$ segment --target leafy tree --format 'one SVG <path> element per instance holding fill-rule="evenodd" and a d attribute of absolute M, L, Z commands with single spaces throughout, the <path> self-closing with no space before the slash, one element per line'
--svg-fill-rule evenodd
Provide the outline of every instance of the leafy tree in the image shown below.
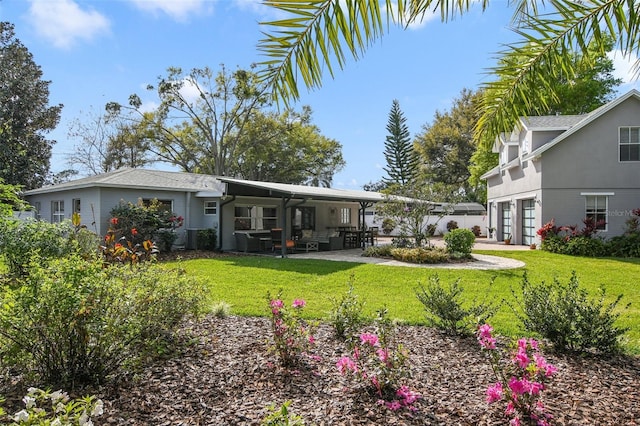
<path fill-rule="evenodd" d="M 550 111 L 550 104 L 560 99 L 555 84 L 558 80 L 572 81 L 577 74 L 574 53 L 581 53 L 585 64 L 594 63 L 593 52 L 605 53 L 612 38 L 624 56 L 637 52 L 640 48 L 640 4 L 627 0 L 596 0 L 585 2 L 570 0 L 552 0 L 544 3 L 544 10 L 538 8 L 538 2 L 529 0 L 517 0 L 509 3 L 514 7 L 513 28 L 522 39 L 511 44 L 502 52 L 497 66 L 492 69 L 497 78 L 483 86 L 482 114 L 475 132 L 490 135 L 482 141 L 490 141 L 502 131 L 513 128 L 520 116 L 530 114 L 532 105 L 536 111 Z M 327 70 L 333 77 L 335 64 L 343 68 L 348 53 L 355 59 L 359 58 L 370 44 L 384 34 L 385 26 L 392 22 L 405 26 L 420 20 L 426 13 L 439 12 L 444 22 L 467 12 L 474 2 L 470 0 L 443 1 L 429 0 L 387 0 L 382 8 L 378 0 L 349 1 L 343 2 L 327 0 L 311 4 L 294 1 L 266 0 L 265 4 L 284 13 L 286 17 L 262 24 L 274 29 L 266 33 L 258 48 L 270 58 L 262 63 L 261 79 L 272 86 L 274 98 L 286 100 L 299 98 L 298 84 L 300 80 L 308 87 L 321 87 L 323 70 Z M 484 10 L 490 3 L 484 0 L 481 3 Z"/>
<path fill-rule="evenodd" d="M 432 183 L 420 178 L 416 178 L 407 184 L 400 186 L 396 186 L 392 189 L 393 194 L 385 197 L 385 202 L 378 204 L 376 213 L 384 219 L 390 219 L 399 226 L 401 234 L 413 237 L 418 246 L 429 243 L 429 233 L 427 229 L 431 217 L 436 216 L 438 221 L 449 212 L 452 204 L 459 201 L 459 195 L 451 191 L 449 187 L 445 185 Z"/>
<path fill-rule="evenodd" d="M 322 136 L 316 126 L 311 123 L 312 110 L 305 106 L 301 114 L 288 110 L 281 114 L 256 112 L 239 137 L 237 159 L 229 169 L 231 174 L 245 179 L 330 187 L 334 174 L 343 168 L 345 163 L 341 151 L 341 146 L 337 141 Z"/>
<path fill-rule="evenodd" d="M 388 166 L 383 168 L 388 173 L 388 178 L 383 177 L 383 181 L 388 185 L 393 184 L 405 185 L 418 176 L 419 166 L 419 159 L 414 149 L 404 115 L 400 108 L 399 102 L 394 100 L 389 114 L 388 123 L 386 127 L 389 134 L 386 138 L 384 154 Z"/>
<path fill-rule="evenodd" d="M 382 180 L 378 180 L 380 181 L 371 181 L 363 185 L 363 190 L 368 191 L 376 192 L 380 192 L 384 191 L 387 187 L 386 183 Z"/>
<path fill-rule="evenodd" d="M 423 126 L 423 132 L 416 136 L 415 145 L 425 167 L 427 176 L 430 181 L 447 185 L 462 190 L 468 200 L 475 200 L 475 191 L 469 184 L 469 162 L 476 148 L 476 144 L 473 131 L 478 119 L 477 108 L 480 102 L 481 92 L 474 92 L 468 89 L 463 89 L 459 97 L 453 101 L 453 106 L 450 112 L 436 112 L 433 124 Z"/>
<path fill-rule="evenodd" d="M 129 96 L 129 106 L 124 106 L 115 102 L 108 103 L 106 109 L 114 115 L 121 115 L 146 128 L 152 140 L 151 150 L 162 160 L 180 166 L 184 171 L 229 176 L 229 169 L 239 154 L 238 147 L 240 136 L 256 111 L 268 104 L 264 86 L 257 81 L 256 74 L 249 70 L 238 69 L 232 72 L 227 71 L 223 65 L 221 71 L 216 74 L 209 68 L 195 68 L 185 74 L 181 68 L 172 67 L 167 70 L 167 76 L 160 77 L 156 86 L 148 85 L 148 90 L 155 91 L 160 100 L 160 105 L 154 113 L 145 113 L 141 98 L 136 94 Z"/>
<path fill-rule="evenodd" d="M 55 142 L 44 137 L 43 133 L 54 129 L 59 120 L 62 105 L 48 106 L 49 98 L 49 81 L 42 80 L 42 71 L 34 61 L 31 53 L 15 36 L 13 24 L 6 22 L 0 22 L 0 176 L 7 184 L 23 186 L 26 190 L 41 187 L 49 170 L 52 146 Z"/>
<path fill-rule="evenodd" d="M 16 185 L 5 184 L 1 177 L 0 179 L 0 218 L 11 216 L 14 210 L 23 210 L 28 207 L 27 205 L 20 197 L 21 188 Z"/>

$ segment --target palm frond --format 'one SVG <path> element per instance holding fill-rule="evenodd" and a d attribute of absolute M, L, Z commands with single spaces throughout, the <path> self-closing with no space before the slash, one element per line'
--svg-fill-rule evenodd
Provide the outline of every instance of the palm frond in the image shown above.
<path fill-rule="evenodd" d="M 551 14 L 528 15 L 521 21 L 526 23 L 523 27 L 513 29 L 522 40 L 506 46 L 505 50 L 499 53 L 499 64 L 487 72 L 497 78 L 483 85 L 484 97 L 481 107 L 481 116 L 476 129 L 476 138 L 490 141 L 502 132 L 509 131 L 518 123 L 518 118 L 528 112 L 546 111 L 548 101 L 555 98 L 553 81 L 562 78 L 571 79 L 575 74 L 575 64 L 572 60 L 574 52 L 578 52 L 588 61 L 590 56 L 589 44 L 603 50 L 608 36 L 615 39 L 623 52 L 629 53 L 638 48 L 638 7 L 632 0 L 601 0 L 579 1 L 553 0 L 549 2 L 554 10 Z"/>

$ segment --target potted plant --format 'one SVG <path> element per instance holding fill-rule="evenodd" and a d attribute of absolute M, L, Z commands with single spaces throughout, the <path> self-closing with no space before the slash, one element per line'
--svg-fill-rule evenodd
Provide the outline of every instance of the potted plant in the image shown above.
<path fill-rule="evenodd" d="M 506 234 L 504 237 L 504 244 L 506 245 L 510 245 L 511 243 L 511 238 L 509 234 Z"/>

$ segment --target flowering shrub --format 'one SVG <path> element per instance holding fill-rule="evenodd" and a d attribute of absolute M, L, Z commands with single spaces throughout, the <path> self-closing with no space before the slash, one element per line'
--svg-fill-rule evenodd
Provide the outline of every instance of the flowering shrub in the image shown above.
<path fill-rule="evenodd" d="M 552 416 L 546 412 L 540 395 L 545 388 L 545 382 L 558 371 L 556 367 L 548 363 L 541 354 L 537 340 L 523 338 L 518 340 L 516 349 L 512 352 L 508 363 L 501 362 L 501 355 L 496 346 L 496 339 L 492 336 L 493 328 L 486 323 L 478 328 L 477 336 L 481 349 L 487 353 L 497 381 L 486 389 L 487 403 L 502 401 L 506 404 L 505 415 L 510 418 L 510 425 L 518 426 L 523 423 L 541 426 L 549 425 Z"/>
<path fill-rule="evenodd" d="M 449 255 L 443 248 L 433 248 L 419 247 L 417 248 L 394 248 L 390 250 L 391 256 L 395 259 L 400 261 L 421 264 L 426 264 L 443 263 L 449 261 Z"/>
<path fill-rule="evenodd" d="M 632 209 L 632 216 L 626 222 L 626 228 L 623 235 L 617 236 L 610 239 L 607 243 L 608 255 L 619 257 L 640 257 L 640 209 Z"/>
<path fill-rule="evenodd" d="M 145 240 L 137 244 L 123 236 L 116 240 L 117 236 L 115 230 L 109 229 L 104 238 L 104 244 L 99 246 L 102 253 L 105 264 L 125 263 L 134 264 L 143 261 L 147 261 L 154 260 L 156 255 L 159 251 L 156 246 L 151 240 Z M 137 230 L 133 227 L 130 232 L 132 236 L 137 236 Z"/>
<path fill-rule="evenodd" d="M 103 402 L 93 396 L 70 400 L 69 396 L 64 392 L 60 391 L 51 392 L 42 390 L 35 388 L 29 388 L 27 394 L 23 399 L 25 408 L 11 416 L 11 420 L 17 425 L 23 426 L 30 425 L 72 425 L 89 426 L 93 425 L 92 418 L 103 415 Z"/>
<path fill-rule="evenodd" d="M 302 311 L 306 304 L 305 300 L 299 299 L 295 299 L 290 308 L 286 307 L 281 297 L 281 291 L 273 299 L 269 293 L 267 297 L 268 304 L 271 314 L 270 318 L 273 335 L 273 341 L 269 349 L 278 356 L 280 361 L 283 366 L 288 367 L 298 364 L 301 360 L 302 355 L 310 355 L 310 351 L 315 343 L 315 339 L 313 335 L 317 324 L 313 323 L 308 323 L 301 318 Z"/>
<path fill-rule="evenodd" d="M 607 248 L 603 240 L 597 236 L 598 228 L 605 224 L 604 220 L 596 222 L 591 218 L 585 218 L 583 221 L 584 227 L 579 230 L 577 225 L 556 227 L 553 219 L 538 229 L 537 234 L 542 239 L 541 249 L 554 253 L 565 254 L 577 256 L 588 256 L 593 257 L 607 255 Z"/>
<path fill-rule="evenodd" d="M 353 345 L 351 356 L 343 356 L 337 361 L 336 366 L 340 374 L 347 376 L 357 383 L 361 384 L 368 392 L 372 393 L 378 398 L 378 402 L 393 410 L 404 408 L 416 411 L 414 404 L 421 396 L 401 383 L 409 377 L 408 362 L 408 352 L 400 345 L 395 343 L 395 338 L 393 326 L 386 316 L 386 309 L 378 313 L 377 325 L 374 333 L 360 333 L 359 340 Z"/>

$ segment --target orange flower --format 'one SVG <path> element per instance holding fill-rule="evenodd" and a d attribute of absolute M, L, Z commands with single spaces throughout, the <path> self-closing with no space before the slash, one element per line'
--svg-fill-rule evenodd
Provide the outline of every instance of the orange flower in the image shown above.
<path fill-rule="evenodd" d="M 118 223 L 118 218 L 116 217 L 112 217 L 110 221 L 112 225 L 117 225 Z"/>
<path fill-rule="evenodd" d="M 136 228 L 132 228 L 131 230 L 131 234 L 134 236 L 135 236 L 139 233 L 138 232 Z"/>

